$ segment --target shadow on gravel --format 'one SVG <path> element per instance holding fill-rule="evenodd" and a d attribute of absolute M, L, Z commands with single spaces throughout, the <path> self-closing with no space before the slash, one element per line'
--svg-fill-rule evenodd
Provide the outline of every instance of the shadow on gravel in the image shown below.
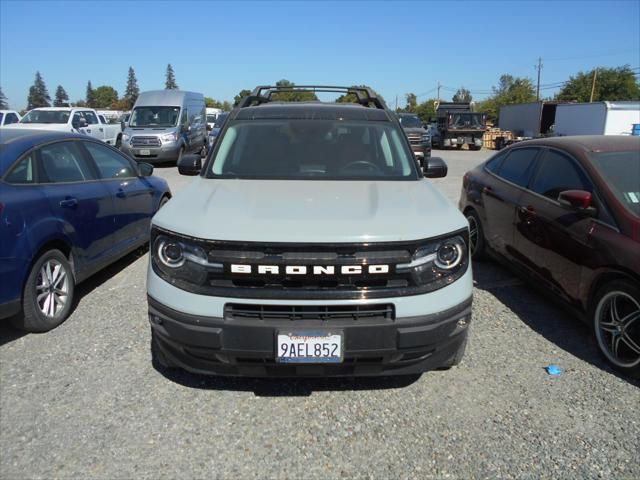
<path fill-rule="evenodd" d="M 193 374 L 180 370 L 157 370 L 166 378 L 185 387 L 209 390 L 218 390 L 252 392 L 257 396 L 267 397 L 310 396 L 313 392 L 326 391 L 347 391 L 395 389 L 404 388 L 414 383 L 419 379 L 421 375 L 409 375 L 390 377 L 301 378 L 297 379 L 285 378 L 264 378 L 219 377 Z"/>
<path fill-rule="evenodd" d="M 71 313 L 75 310 L 80 299 L 89 294 L 94 290 L 119 273 L 148 252 L 148 244 L 143 247 L 138 248 L 112 264 L 106 267 L 76 287 L 73 307 Z M 11 319 L 7 318 L 0 321 L 0 346 L 9 343 L 29 334 L 13 327 L 11 323 Z"/>
<path fill-rule="evenodd" d="M 508 269 L 494 261 L 474 262 L 474 286 L 479 289 L 488 291 L 512 311 L 526 324 L 533 330 L 569 353 L 633 385 L 640 387 L 640 380 L 635 380 L 620 373 L 613 369 L 601 355 L 593 335 L 589 326 L 563 309 L 541 290 L 528 287 L 524 280 L 521 280 Z M 547 365 L 541 365 L 542 369 Z"/>

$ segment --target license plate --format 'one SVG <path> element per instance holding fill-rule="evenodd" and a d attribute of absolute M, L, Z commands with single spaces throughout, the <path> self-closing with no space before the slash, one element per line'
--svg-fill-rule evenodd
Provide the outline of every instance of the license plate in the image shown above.
<path fill-rule="evenodd" d="M 302 331 L 291 331 L 289 332 L 278 332 L 277 337 L 277 346 L 276 361 L 283 363 L 340 363 L 343 359 L 343 332 Z"/>
<path fill-rule="evenodd" d="M 142 156 L 147 156 L 151 155 L 151 151 L 148 149 L 143 149 L 139 150 L 138 154 Z"/>

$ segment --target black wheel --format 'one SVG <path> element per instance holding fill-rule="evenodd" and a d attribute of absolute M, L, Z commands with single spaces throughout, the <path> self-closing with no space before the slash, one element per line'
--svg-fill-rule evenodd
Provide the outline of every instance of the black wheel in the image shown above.
<path fill-rule="evenodd" d="M 16 316 L 12 321 L 16 327 L 29 332 L 43 332 L 51 330 L 63 322 L 69 315 L 72 307 L 74 296 L 74 280 L 71 266 L 64 254 L 60 250 L 53 249 L 42 254 L 34 264 L 29 274 L 24 288 L 22 305 L 23 311 L 23 316 Z"/>
<path fill-rule="evenodd" d="M 623 280 L 616 280 L 605 285 L 596 295 L 596 302 L 591 315 L 596 338 L 599 349 L 606 359 L 617 369 L 635 378 L 640 378 L 640 287 L 632 282 Z"/>
<path fill-rule="evenodd" d="M 470 252 L 473 260 L 481 260 L 486 258 L 486 242 L 481 222 L 479 217 L 476 211 L 471 209 L 467 211 L 465 215 L 469 225 L 469 230 Z"/>
<path fill-rule="evenodd" d="M 116 148 L 120 149 L 122 141 L 121 135 L 118 135 L 115 144 L 115 148 Z"/>
<path fill-rule="evenodd" d="M 463 146 L 462 144 L 456 144 L 456 148 L 457 150 L 461 150 Z"/>
<path fill-rule="evenodd" d="M 184 147 L 182 147 L 179 151 L 178 157 L 176 161 L 176 165 L 178 165 L 181 161 L 184 154 Z"/>
<path fill-rule="evenodd" d="M 153 330 L 151 332 L 151 348 L 152 366 L 156 369 L 160 371 L 164 371 L 173 369 L 178 368 L 165 354 L 161 349 L 158 342 L 157 337 Z"/>

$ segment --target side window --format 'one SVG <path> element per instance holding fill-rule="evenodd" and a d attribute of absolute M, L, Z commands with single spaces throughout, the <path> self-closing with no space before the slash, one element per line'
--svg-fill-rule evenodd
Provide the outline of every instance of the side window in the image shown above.
<path fill-rule="evenodd" d="M 34 168 L 35 164 L 34 159 L 34 154 L 30 153 L 16 164 L 9 174 L 5 178 L 6 182 L 12 184 L 29 184 L 34 183 Z"/>
<path fill-rule="evenodd" d="M 18 116 L 13 113 L 8 113 L 7 116 L 5 123 L 5 125 L 16 123 L 20 122 L 19 121 Z"/>
<path fill-rule="evenodd" d="M 489 171 L 493 173 L 496 173 L 502 161 L 505 157 L 508 152 L 501 152 L 492 157 L 485 165 L 485 168 Z"/>
<path fill-rule="evenodd" d="M 557 151 L 549 150 L 545 155 L 535 178 L 530 188 L 532 191 L 554 200 L 558 198 L 559 193 L 565 190 L 584 190 L 592 192 L 592 187 L 591 183 L 571 158 Z"/>
<path fill-rule="evenodd" d="M 124 178 L 137 176 L 131 163 L 121 155 L 107 147 L 93 142 L 85 142 L 84 144 L 95 162 L 101 177 L 105 179 L 116 178 Z"/>
<path fill-rule="evenodd" d="M 40 154 L 41 169 L 43 176 L 40 183 L 54 183 L 77 182 L 95 179 L 81 152 L 76 142 L 61 142 L 41 147 Z"/>
<path fill-rule="evenodd" d="M 504 179 L 522 187 L 526 186 L 533 171 L 535 164 L 534 160 L 539 151 L 537 148 L 518 148 L 511 151 L 501 165 L 496 174 Z"/>
<path fill-rule="evenodd" d="M 95 114 L 92 112 L 88 111 L 84 111 L 83 113 L 86 120 L 88 124 L 97 124 L 99 123 L 97 118 Z"/>

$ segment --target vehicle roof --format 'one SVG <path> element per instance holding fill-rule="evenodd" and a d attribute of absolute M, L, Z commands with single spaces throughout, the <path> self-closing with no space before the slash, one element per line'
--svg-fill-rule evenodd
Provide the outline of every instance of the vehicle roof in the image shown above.
<path fill-rule="evenodd" d="M 39 107 L 31 110 L 31 111 L 35 110 L 44 111 L 68 111 L 76 109 L 87 110 L 95 110 L 89 107 Z"/>
<path fill-rule="evenodd" d="M 514 146 L 535 145 L 540 145 L 560 148 L 577 153 L 592 152 L 605 152 L 626 151 L 635 150 L 640 151 L 640 137 L 634 136 L 612 135 L 586 135 L 582 136 L 551 137 L 531 140 L 515 144 Z"/>
<path fill-rule="evenodd" d="M 235 119 L 240 120 L 269 119 L 296 119 L 319 120 L 334 120 L 338 119 L 351 120 L 380 121 L 390 121 L 389 116 L 385 110 L 370 108 L 358 104 L 346 103 L 325 103 L 313 101 L 311 102 L 271 102 L 255 106 L 247 107 L 236 110 Z"/>
<path fill-rule="evenodd" d="M 134 107 L 141 106 L 181 106 L 186 98 L 196 98 L 204 100 L 203 94 L 194 92 L 178 90 L 173 89 L 169 90 L 157 90 L 141 92 L 137 98 Z"/>
<path fill-rule="evenodd" d="M 0 113 L 19 113 L 15 110 L 10 110 L 6 109 L 8 110 L 0 110 Z"/>
<path fill-rule="evenodd" d="M 0 129 L 0 174 L 1 176 L 14 160 L 32 147 L 52 141 L 58 140 L 78 138 L 86 140 L 90 140 L 93 138 L 86 135 L 55 131 L 20 129 L 8 127 Z"/>

